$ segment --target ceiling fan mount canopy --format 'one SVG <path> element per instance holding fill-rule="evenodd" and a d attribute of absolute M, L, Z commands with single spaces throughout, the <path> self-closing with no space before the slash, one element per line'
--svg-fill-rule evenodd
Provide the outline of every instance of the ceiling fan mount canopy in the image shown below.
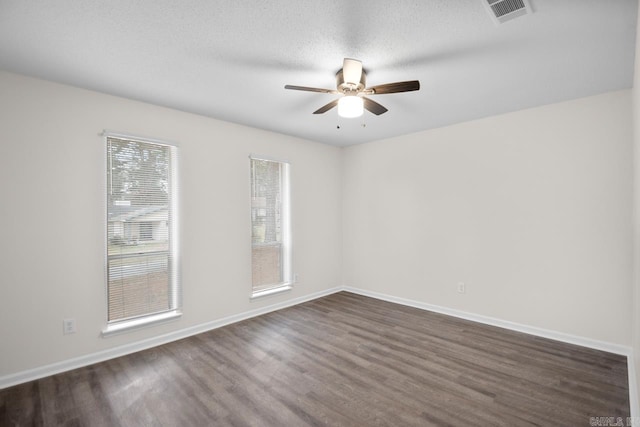
<path fill-rule="evenodd" d="M 360 110 L 360 114 L 355 114 L 343 115 L 339 107 L 339 114 L 343 117 L 349 118 L 358 116 L 362 114 L 362 108 L 367 110 L 376 115 L 382 114 L 388 111 L 384 106 L 364 96 L 366 95 L 387 94 L 414 91 L 420 90 L 420 84 L 418 80 L 390 83 L 366 88 L 366 74 L 362 67 L 362 61 L 349 58 L 344 58 L 342 69 L 337 72 L 336 77 L 336 89 L 334 90 L 310 87 L 289 85 L 284 85 L 286 89 L 341 95 L 341 98 L 336 99 L 316 110 L 313 114 L 322 114 L 339 105 L 339 101 L 346 97 L 356 96 L 362 99 Z M 341 102 L 340 106 L 347 103 Z"/>

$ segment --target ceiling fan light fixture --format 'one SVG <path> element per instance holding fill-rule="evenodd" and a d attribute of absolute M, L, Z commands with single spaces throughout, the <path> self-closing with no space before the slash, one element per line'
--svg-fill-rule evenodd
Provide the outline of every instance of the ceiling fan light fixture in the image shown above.
<path fill-rule="evenodd" d="M 362 116 L 364 111 L 363 103 L 363 99 L 359 96 L 347 95 L 339 99 L 338 104 L 338 116 L 345 118 L 354 118 Z"/>
<path fill-rule="evenodd" d="M 361 61 L 348 58 L 344 58 L 343 67 L 336 74 L 336 90 L 292 85 L 285 85 L 285 89 L 340 95 L 342 96 L 317 109 L 313 114 L 323 114 L 337 106 L 339 116 L 345 118 L 354 118 L 362 116 L 365 109 L 378 117 L 389 110 L 367 96 L 372 95 L 389 94 L 416 91 L 420 89 L 420 82 L 416 80 L 390 83 L 366 87 L 366 74 L 362 67 Z M 498 1 L 515 1 L 513 0 L 494 0 Z"/>

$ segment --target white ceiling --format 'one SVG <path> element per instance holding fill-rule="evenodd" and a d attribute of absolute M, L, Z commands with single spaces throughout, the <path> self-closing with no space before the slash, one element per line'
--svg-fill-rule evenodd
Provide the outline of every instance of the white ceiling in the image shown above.
<path fill-rule="evenodd" d="M 529 0 L 535 13 L 498 25 L 493 22 L 481 0 L 323 0 L 182 0 L 0 0 L 0 69 L 15 72 L 340 146 L 345 146 L 443 126 L 497 114 L 632 87 L 638 0 Z M 333 99 L 334 95 L 284 90 L 284 84 L 335 88 L 335 76 L 345 56 L 362 60 L 369 85 L 416 79 L 421 81 L 421 91 L 373 97 L 390 111 L 378 117 L 367 112 L 359 119 L 340 119 L 335 108 L 322 116 L 311 113 Z"/>

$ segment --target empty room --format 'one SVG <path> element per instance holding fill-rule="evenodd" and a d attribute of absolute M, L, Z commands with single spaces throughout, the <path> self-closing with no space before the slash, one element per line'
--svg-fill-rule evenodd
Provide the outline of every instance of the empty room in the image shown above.
<path fill-rule="evenodd" d="M 637 0 L 230 1 L 0 0 L 0 426 L 135 426 L 640 426 L 640 169 L 640 77 Z"/>

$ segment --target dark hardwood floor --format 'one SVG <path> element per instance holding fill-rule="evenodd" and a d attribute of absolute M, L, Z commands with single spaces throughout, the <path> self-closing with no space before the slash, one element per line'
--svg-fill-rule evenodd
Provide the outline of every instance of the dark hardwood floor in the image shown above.
<path fill-rule="evenodd" d="M 343 292 L 158 347 L 13 387 L 0 391 L 0 425 L 135 426 L 205 426 L 209 425 L 268 426 L 303 426 L 307 425 L 356 426 L 450 425 L 461 426 L 589 426 L 591 416 L 629 417 L 626 357 L 544 339 Z"/>

